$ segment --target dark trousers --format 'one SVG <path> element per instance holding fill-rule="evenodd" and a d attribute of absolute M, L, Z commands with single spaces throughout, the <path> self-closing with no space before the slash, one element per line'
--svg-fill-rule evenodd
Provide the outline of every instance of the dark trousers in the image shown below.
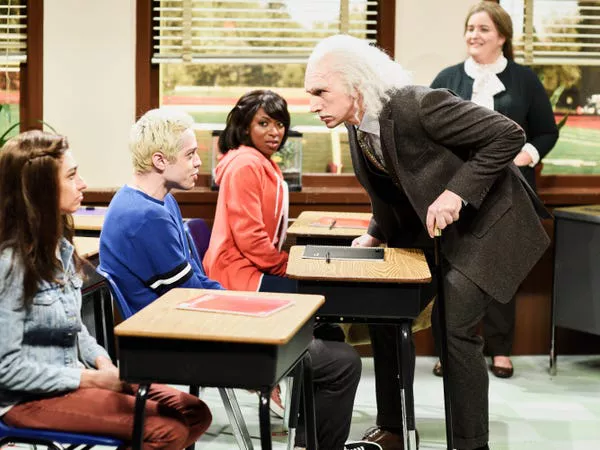
<path fill-rule="evenodd" d="M 308 348 L 312 363 L 317 437 L 319 448 L 330 450 L 342 450 L 349 434 L 355 395 L 360 379 L 362 368 L 360 357 L 353 347 L 343 342 L 344 335 L 339 326 L 316 326 L 315 331 L 315 336 Z M 260 289 L 261 292 L 296 292 L 296 280 L 264 274 Z M 302 414 L 301 414 L 295 445 L 301 447 L 305 447 L 305 439 Z M 338 338 L 342 340 L 329 340 Z"/>
<path fill-rule="evenodd" d="M 309 347 L 309 353 L 311 357 L 313 370 L 313 383 L 315 398 L 316 424 L 318 445 L 320 449 L 343 450 L 350 431 L 353 406 L 356 392 L 360 378 L 362 367 L 360 358 L 354 348 L 343 342 L 323 340 L 314 338 Z M 295 445 L 299 447 L 305 447 L 305 438 L 302 413 L 299 422 Z"/>
<path fill-rule="evenodd" d="M 511 301 L 505 304 L 495 301 L 490 302 L 482 322 L 483 328 L 483 335 L 485 343 L 485 353 L 491 356 L 510 356 L 512 352 L 512 348 L 514 339 L 516 307 L 516 300 L 514 297 Z"/>
<path fill-rule="evenodd" d="M 454 442 L 456 449 L 468 450 L 483 446 L 488 442 L 488 375 L 482 351 L 483 345 L 482 338 L 476 334 L 477 326 L 483 316 L 491 298 L 457 270 L 451 268 L 446 271 L 445 282 L 445 297 L 447 316 L 450 392 L 453 410 Z M 377 423 L 380 427 L 401 429 L 402 412 L 399 399 L 397 356 L 398 352 L 395 336 L 395 326 L 370 326 L 375 365 L 375 372 L 378 410 Z M 434 305 L 432 320 L 437 321 L 437 309 Z M 414 367 L 414 351 L 412 357 Z"/>

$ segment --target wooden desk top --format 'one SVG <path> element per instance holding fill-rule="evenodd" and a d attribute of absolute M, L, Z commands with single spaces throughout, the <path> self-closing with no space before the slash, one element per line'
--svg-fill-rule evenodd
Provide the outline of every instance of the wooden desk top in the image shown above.
<path fill-rule="evenodd" d="M 327 237 L 346 237 L 350 238 L 357 237 L 365 233 L 367 229 L 336 227 L 330 229 L 327 227 L 311 225 L 323 217 L 364 219 L 370 220 L 373 214 L 369 213 L 335 212 L 319 211 L 304 211 L 298 217 L 294 223 L 289 228 L 287 232 L 288 236 Z"/>
<path fill-rule="evenodd" d="M 330 264 L 323 260 L 301 258 L 306 246 L 293 246 L 290 251 L 287 269 L 287 274 L 290 278 L 310 280 L 356 281 L 365 282 L 396 283 L 427 283 L 431 281 L 431 274 L 422 250 L 389 248 L 384 248 L 384 261 L 331 260 Z"/>
<path fill-rule="evenodd" d="M 75 236 L 73 239 L 77 251 L 82 258 L 88 259 L 95 256 L 99 254 L 99 238 L 93 237 L 87 237 Z"/>
<path fill-rule="evenodd" d="M 104 214 L 94 214 L 76 213 L 73 214 L 74 226 L 75 230 L 101 231 L 104 220 Z M 101 208 L 102 210 L 106 210 L 106 208 Z"/>
<path fill-rule="evenodd" d="M 291 299 L 296 303 L 265 318 L 235 314 L 182 310 L 176 308 L 180 303 L 206 293 L 215 293 L 215 290 L 191 289 L 176 289 L 171 290 L 116 327 L 115 332 L 116 336 L 149 337 L 172 339 L 236 342 L 278 345 L 286 344 L 301 327 L 318 309 L 324 302 L 324 296 L 318 295 L 245 292 L 237 291 L 217 291 L 223 295 L 238 295 L 242 294 Z"/>

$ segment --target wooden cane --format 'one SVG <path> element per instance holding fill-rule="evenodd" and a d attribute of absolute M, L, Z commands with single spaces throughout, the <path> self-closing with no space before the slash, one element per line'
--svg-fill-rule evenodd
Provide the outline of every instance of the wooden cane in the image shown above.
<path fill-rule="evenodd" d="M 444 284 L 443 263 L 441 249 L 441 239 L 442 233 L 440 229 L 436 227 L 435 229 L 434 242 L 435 260 L 437 276 L 437 295 L 438 315 L 440 331 L 440 358 L 443 371 L 443 383 L 447 448 L 449 450 L 453 450 L 453 436 L 452 413 L 450 393 L 450 388 L 448 375 L 449 371 L 447 334 L 446 313 L 444 290 Z"/>

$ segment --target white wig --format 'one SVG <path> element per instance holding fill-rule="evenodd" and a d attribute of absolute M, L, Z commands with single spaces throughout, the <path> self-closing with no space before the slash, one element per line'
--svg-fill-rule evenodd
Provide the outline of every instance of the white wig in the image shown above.
<path fill-rule="evenodd" d="M 337 73 L 345 82 L 348 93 L 352 94 L 355 90 L 361 94 L 365 113 L 375 117 L 379 116 L 384 104 L 389 98 L 391 93 L 395 90 L 410 84 L 410 74 L 380 49 L 371 45 L 367 41 L 347 35 L 335 35 L 324 39 L 317 44 L 310 56 L 307 65 L 307 72 L 320 64 L 326 64 L 327 69 Z"/>

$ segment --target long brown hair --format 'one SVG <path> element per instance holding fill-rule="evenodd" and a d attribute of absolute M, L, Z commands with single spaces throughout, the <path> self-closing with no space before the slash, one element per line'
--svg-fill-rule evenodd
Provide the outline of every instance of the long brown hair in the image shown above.
<path fill-rule="evenodd" d="M 502 50 L 505 57 L 509 60 L 514 60 L 514 54 L 512 42 L 513 36 L 513 26 L 511 17 L 496 1 L 484 0 L 471 7 L 465 19 L 464 32 L 466 33 L 468 22 L 472 15 L 481 12 L 486 12 L 491 19 L 500 35 L 505 38 L 505 42 L 503 45 Z"/>
<path fill-rule="evenodd" d="M 62 235 L 72 242 L 73 228 L 71 215 L 62 215 L 59 207 L 60 195 L 59 175 L 63 156 L 69 145 L 65 137 L 36 130 L 21 133 L 9 140 L 0 151 L 0 249 L 11 248 L 13 252 L 13 261 L 23 266 L 24 276 L 24 304 L 29 305 L 38 288 L 38 284 L 43 280 L 50 282 L 57 281 L 56 275 L 62 268 L 56 256 L 57 246 Z M 81 261 L 76 252 L 74 258 L 76 270 L 81 270 Z"/>

